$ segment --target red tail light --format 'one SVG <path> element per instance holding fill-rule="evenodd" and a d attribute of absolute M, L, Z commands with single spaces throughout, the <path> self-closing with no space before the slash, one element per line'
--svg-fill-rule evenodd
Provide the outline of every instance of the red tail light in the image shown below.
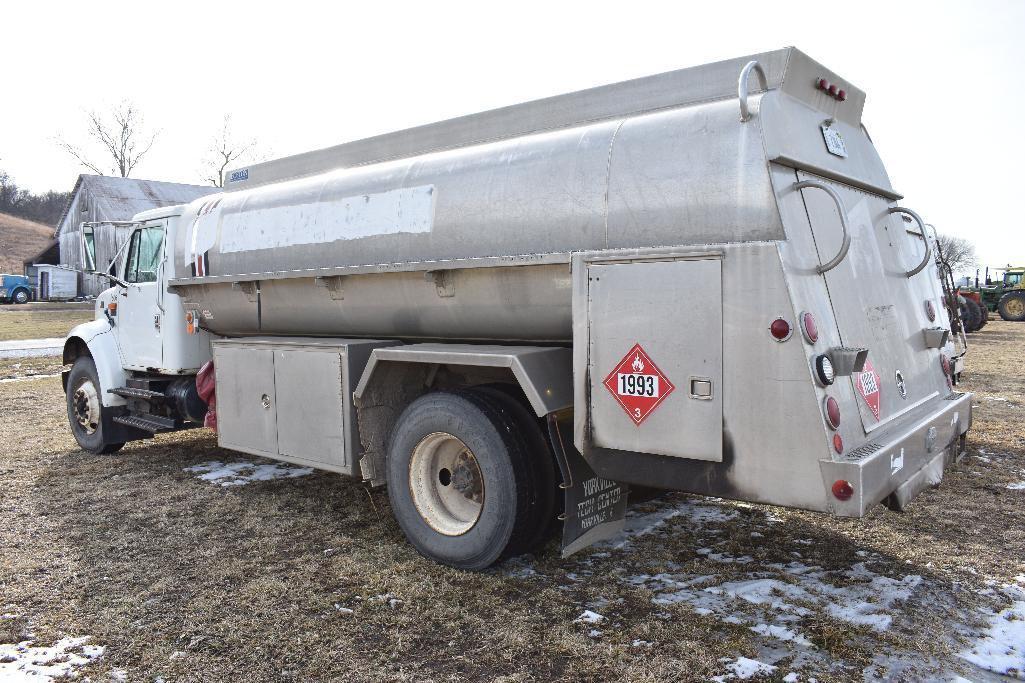
<path fill-rule="evenodd" d="M 833 438 L 833 447 L 837 454 L 843 454 L 843 442 L 842 438 L 839 433 L 834 433 Z"/>
<path fill-rule="evenodd" d="M 838 500 L 845 501 L 849 500 L 853 496 L 854 492 L 853 486 L 850 482 L 843 480 L 836 480 L 832 486 L 832 493 Z"/>
<path fill-rule="evenodd" d="M 927 316 L 930 322 L 935 321 L 936 313 L 934 305 L 931 300 L 926 300 L 925 304 Z"/>
<path fill-rule="evenodd" d="M 827 422 L 831 429 L 835 430 L 839 427 L 841 418 L 838 403 L 833 397 L 827 397 L 824 402 L 824 412 Z"/>
<path fill-rule="evenodd" d="M 807 312 L 802 312 L 799 318 L 803 335 L 808 342 L 812 344 L 816 343 L 818 339 L 817 325 L 813 315 Z"/>
<path fill-rule="evenodd" d="M 782 318 L 776 318 L 771 324 L 769 329 L 771 334 L 777 341 L 782 342 L 790 338 L 792 334 L 792 329 L 790 323 L 786 320 Z"/>
<path fill-rule="evenodd" d="M 952 387 L 952 383 L 951 364 L 949 358 L 945 354 L 941 354 L 940 359 L 941 368 L 946 380 L 948 387 Z"/>

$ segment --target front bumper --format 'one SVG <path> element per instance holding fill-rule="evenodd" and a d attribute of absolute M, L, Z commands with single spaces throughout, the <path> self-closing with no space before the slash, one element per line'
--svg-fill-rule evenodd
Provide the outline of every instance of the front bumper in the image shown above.
<path fill-rule="evenodd" d="M 944 474 L 944 469 L 964 456 L 965 436 L 972 423 L 972 393 L 954 393 L 944 399 L 929 404 L 924 411 L 906 419 L 885 434 L 871 435 L 869 442 L 834 460 L 821 460 L 820 464 L 829 510 L 840 516 L 863 517 L 871 507 L 882 502 L 895 509 L 901 509 L 925 488 L 938 485 Z M 838 500 L 832 493 L 833 483 L 843 479 L 852 485 L 855 494 L 847 501 Z"/>

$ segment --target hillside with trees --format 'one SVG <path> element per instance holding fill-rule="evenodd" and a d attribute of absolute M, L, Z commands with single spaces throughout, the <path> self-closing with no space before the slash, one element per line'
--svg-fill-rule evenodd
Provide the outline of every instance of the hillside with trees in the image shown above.
<path fill-rule="evenodd" d="M 23 274 L 23 261 L 37 254 L 52 243 L 54 228 L 43 224 L 0 212 L 0 273 L 17 274 Z"/>
<path fill-rule="evenodd" d="M 38 194 L 33 193 L 26 189 L 20 188 L 12 177 L 4 171 L 0 169 L 0 213 L 55 227 L 71 195 L 71 192 L 62 192 L 50 191 Z"/>

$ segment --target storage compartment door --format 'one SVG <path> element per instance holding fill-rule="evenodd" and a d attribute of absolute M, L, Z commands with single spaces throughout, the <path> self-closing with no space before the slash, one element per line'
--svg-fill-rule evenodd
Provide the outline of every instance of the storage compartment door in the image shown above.
<path fill-rule="evenodd" d="M 323 350 L 287 349 L 275 351 L 275 368 L 278 414 L 278 447 L 280 455 L 317 464 L 326 464 L 340 468 L 348 468 L 348 460 L 345 447 L 343 413 L 345 406 L 342 369 L 342 355 L 336 350 Z"/>
<path fill-rule="evenodd" d="M 592 444 L 597 447 L 719 462 L 722 458 L 722 307 L 721 262 L 717 257 L 701 259 L 588 265 L 588 366 L 590 387 L 589 424 Z"/>
<path fill-rule="evenodd" d="M 277 437 L 275 413 L 274 353 L 270 350 L 214 346 L 214 355 L 218 425 L 218 442 L 221 447 L 272 457 L 277 456 Z"/>

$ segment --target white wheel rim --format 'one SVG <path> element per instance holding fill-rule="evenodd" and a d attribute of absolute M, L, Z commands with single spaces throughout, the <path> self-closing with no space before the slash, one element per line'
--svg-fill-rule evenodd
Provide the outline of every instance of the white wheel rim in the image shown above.
<path fill-rule="evenodd" d="M 461 440 L 447 433 L 436 432 L 426 436 L 414 447 L 409 464 L 409 486 L 413 502 L 419 514 L 430 527 L 446 536 L 458 536 L 466 533 L 476 525 L 482 511 L 485 493 L 482 473 L 474 455 Z"/>
<path fill-rule="evenodd" d="M 100 413 L 100 404 L 98 392 L 91 380 L 86 379 L 74 392 L 72 399 L 74 418 L 86 434 L 91 435 L 95 432 L 99 425 Z"/>

